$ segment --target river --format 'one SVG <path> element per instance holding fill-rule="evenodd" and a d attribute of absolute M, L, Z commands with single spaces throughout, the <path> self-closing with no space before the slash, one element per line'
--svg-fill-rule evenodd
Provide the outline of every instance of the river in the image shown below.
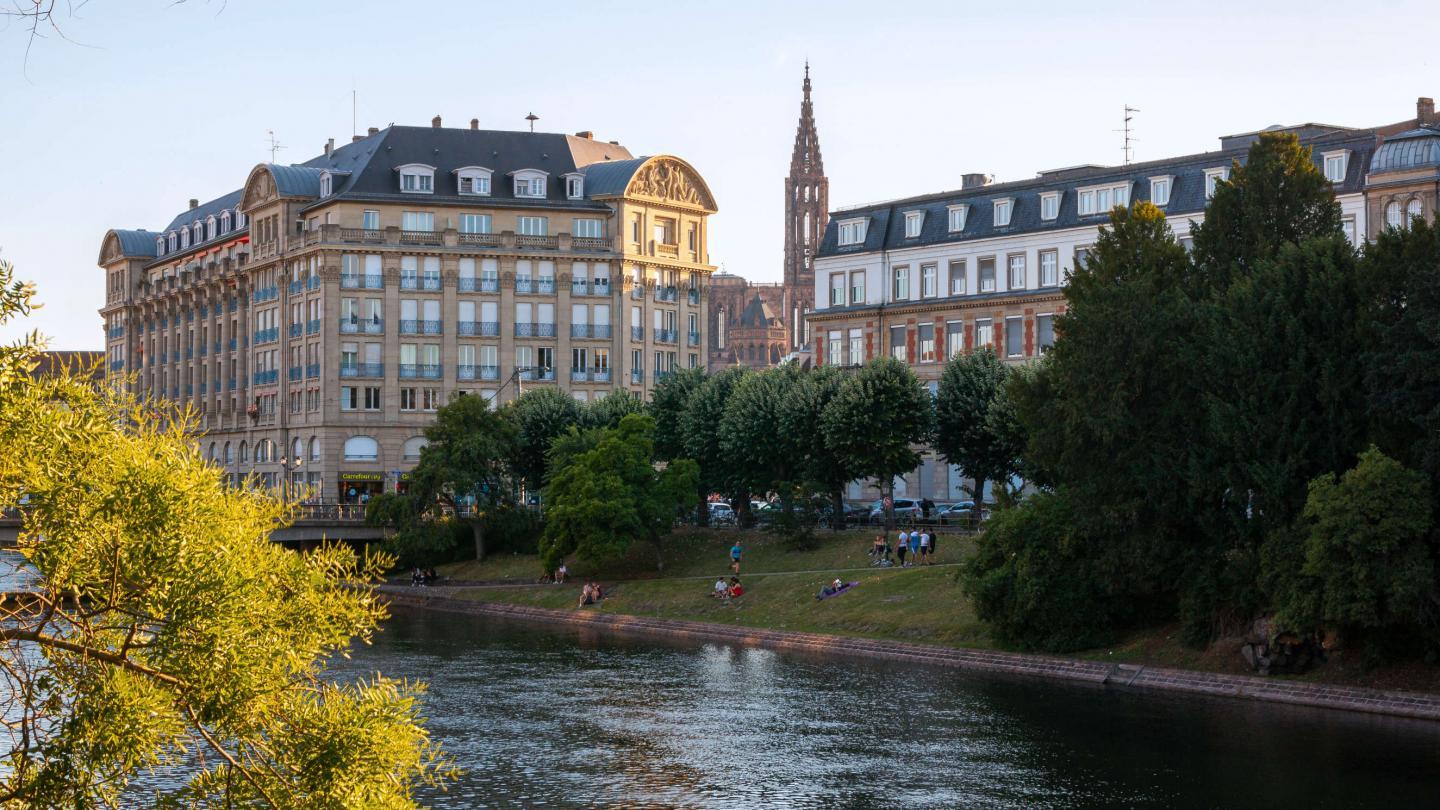
<path fill-rule="evenodd" d="M 1440 724 L 1286 706 L 967 674 L 919 665 L 826 658 L 717 644 L 670 644 L 622 639 L 577 629 L 552 629 L 474 616 L 397 609 L 372 647 L 358 649 L 340 671 L 428 679 L 427 712 L 432 733 L 468 772 L 446 793 L 425 797 L 436 808 L 535 806 L 842 807 L 1408 807 L 1434 806 L 1440 791 Z"/>

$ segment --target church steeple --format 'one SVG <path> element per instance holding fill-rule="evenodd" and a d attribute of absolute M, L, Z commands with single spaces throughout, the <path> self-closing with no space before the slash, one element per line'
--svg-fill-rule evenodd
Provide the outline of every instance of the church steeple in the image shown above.
<path fill-rule="evenodd" d="M 809 344 L 808 330 L 803 325 L 804 314 L 814 308 L 814 284 L 813 257 L 828 222 L 828 181 L 825 177 L 811 95 L 812 88 L 807 59 L 802 87 L 802 101 L 789 175 L 785 182 L 785 212 L 786 222 L 784 283 L 787 302 L 785 316 L 793 349 Z"/>

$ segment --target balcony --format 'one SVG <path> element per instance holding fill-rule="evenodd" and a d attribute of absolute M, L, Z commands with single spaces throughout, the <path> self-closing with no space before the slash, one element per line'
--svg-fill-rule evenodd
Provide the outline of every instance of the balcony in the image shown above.
<path fill-rule="evenodd" d="M 253 374 L 253 384 L 258 385 L 274 384 L 278 382 L 278 370 L 260 371 Z"/>
<path fill-rule="evenodd" d="M 678 300 L 678 289 L 672 285 L 668 287 L 657 287 L 655 291 L 655 300 L 661 302 L 674 302 Z"/>
<path fill-rule="evenodd" d="M 190 361 L 193 360 L 193 350 L 187 347 L 185 350 L 184 355 L 186 361 Z"/>
<path fill-rule="evenodd" d="M 632 326 L 630 329 L 631 339 L 634 341 L 644 341 L 645 330 L 643 326 Z"/>
<path fill-rule="evenodd" d="M 538 292 L 541 294 L 555 294 L 555 278 L 553 277 L 540 277 L 538 281 Z"/>
<path fill-rule="evenodd" d="M 501 238 L 499 234 L 483 233 L 468 233 L 462 232 L 458 234 L 458 240 L 461 245 L 485 247 L 497 247 L 501 246 Z"/>
<path fill-rule="evenodd" d="M 518 337 L 547 337 L 551 338 L 555 337 L 555 323 L 515 323 L 515 335 Z"/>
<path fill-rule="evenodd" d="M 123 371 L 125 367 L 125 364 L 123 360 L 110 361 L 109 368 L 110 371 L 115 372 Z"/>
<path fill-rule="evenodd" d="M 571 240 L 571 246 L 573 251 L 608 251 L 610 248 L 609 239 L 602 237 L 586 237 L 574 236 Z"/>
<path fill-rule="evenodd" d="M 305 289 L 308 291 L 313 291 L 321 288 L 321 278 L 317 275 L 311 275 L 305 281 Z"/>
<path fill-rule="evenodd" d="M 227 312 L 232 313 L 236 312 L 238 307 L 238 302 L 236 298 L 230 298 L 227 304 Z"/>
<path fill-rule="evenodd" d="M 476 367 L 472 364 L 457 364 L 456 379 L 459 381 L 472 381 L 476 379 Z"/>
<path fill-rule="evenodd" d="M 304 289 L 304 282 L 298 280 L 296 281 L 291 281 L 287 286 L 287 294 L 291 296 L 297 295 L 302 293 Z"/>
<path fill-rule="evenodd" d="M 699 289 L 692 287 L 687 290 L 687 300 L 690 305 L 699 305 Z"/>
<path fill-rule="evenodd" d="M 500 324 L 496 322 L 462 321 L 457 324 L 458 334 L 462 336 L 476 336 L 499 337 L 499 332 Z"/>
<path fill-rule="evenodd" d="M 442 244 L 442 234 L 434 231 L 418 231 L 400 230 L 400 240 L 402 244 L 417 245 L 429 245 L 438 246 Z"/>
<path fill-rule="evenodd" d="M 402 320 L 400 322 L 400 334 L 439 335 L 443 333 L 443 322 L 439 320 Z"/>
<path fill-rule="evenodd" d="M 318 319 L 307 320 L 305 327 L 305 334 L 310 335 L 316 334 L 320 331 L 321 321 Z"/>
<path fill-rule="evenodd" d="M 288 334 L 290 338 L 297 338 L 302 336 L 303 332 L 303 324 L 299 323 L 293 323 L 288 326 Z"/>
<path fill-rule="evenodd" d="M 342 274 L 340 278 L 340 285 L 342 289 L 383 289 L 383 274 Z"/>
<path fill-rule="evenodd" d="M 230 351 L 235 351 L 237 347 L 237 339 L 232 337 L 228 340 L 227 345 L 227 349 Z"/>
<path fill-rule="evenodd" d="M 611 335 L 611 328 L 609 324 L 571 324 L 570 336 L 574 338 L 608 339 Z"/>
<path fill-rule="evenodd" d="M 654 373 L 654 378 L 657 383 L 663 380 L 673 374 L 673 371 L 665 371 L 656 369 Z"/>
<path fill-rule="evenodd" d="M 340 322 L 340 333 L 345 334 L 381 334 L 384 330 L 384 324 L 383 319 L 375 318 L 342 318 Z"/>
<path fill-rule="evenodd" d="M 477 367 L 480 380 L 497 380 L 499 377 L 499 369 L 498 365 L 481 365 Z"/>
<path fill-rule="evenodd" d="M 340 228 L 340 238 L 341 242 L 368 244 L 380 244 L 384 242 L 384 231 L 379 229 L 355 228 Z"/>
<path fill-rule="evenodd" d="M 319 377 L 321 366 L 317 362 L 312 364 L 308 364 L 305 368 L 305 377 L 308 379 L 314 379 Z"/>
<path fill-rule="evenodd" d="M 553 250 L 558 249 L 558 236 L 546 236 L 516 235 L 515 240 L 516 248 L 525 249 Z"/>
<path fill-rule="evenodd" d="M 257 289 L 252 292 L 252 303 L 256 303 L 274 300 L 278 300 L 279 294 L 279 289 L 275 286 L 268 287 Z"/>
<path fill-rule="evenodd" d="M 673 329 L 656 329 L 654 333 L 654 341 L 662 343 L 677 343 L 677 332 Z"/>
<path fill-rule="evenodd" d="M 572 382 L 585 382 L 589 380 L 589 372 L 585 369 L 581 368 L 571 370 L 570 378 Z"/>
<path fill-rule="evenodd" d="M 297 382 L 302 379 L 303 367 L 288 367 L 287 377 L 290 382 Z"/>
<path fill-rule="evenodd" d="M 227 390 L 233 390 L 237 387 L 236 384 L 236 378 L 232 377 L 227 380 Z"/>
<path fill-rule="evenodd" d="M 555 368 L 532 368 L 534 367 L 523 370 L 519 374 L 520 379 L 527 381 L 555 381 Z"/>
<path fill-rule="evenodd" d="M 199 385 L 199 395 L 203 396 L 207 395 L 208 391 L 208 384 L 205 382 L 201 382 Z"/>
<path fill-rule="evenodd" d="M 607 368 L 597 368 L 591 370 L 591 377 L 596 382 L 608 383 L 611 379 L 611 371 Z"/>
<path fill-rule="evenodd" d="M 643 369 L 631 369 L 631 383 L 637 385 L 642 384 L 644 379 Z"/>
<path fill-rule="evenodd" d="M 107 335 L 109 339 L 115 339 L 123 337 L 125 331 L 123 326 L 117 326 L 109 329 Z"/>
<path fill-rule="evenodd" d="M 384 364 L 380 362 L 359 362 L 347 364 L 341 363 L 340 372 L 340 378 L 378 378 L 384 376 Z M 316 366 L 316 376 L 318 376 L 318 366 Z"/>
<path fill-rule="evenodd" d="M 198 353 L 201 358 L 208 356 L 208 344 L 203 343 L 198 346 Z"/>
<path fill-rule="evenodd" d="M 499 292 L 499 282 L 498 277 L 489 276 L 478 278 L 459 278 L 457 282 L 457 292 L 488 292 L 492 293 Z"/>
<path fill-rule="evenodd" d="M 271 328 L 258 331 L 254 333 L 254 345 L 262 345 L 278 341 L 279 335 L 279 331 L 278 327 L 271 327 Z"/>
<path fill-rule="evenodd" d="M 399 378 L 404 379 L 440 379 L 442 375 L 441 365 L 437 364 L 427 364 L 401 363 L 399 367 Z"/>
<path fill-rule="evenodd" d="M 213 350 L 216 355 L 220 354 L 222 350 L 222 341 L 217 339 L 213 345 Z"/>
<path fill-rule="evenodd" d="M 515 293 L 529 294 L 534 292 L 534 286 L 531 278 L 527 277 L 517 277 L 515 280 Z"/>
<path fill-rule="evenodd" d="M 632 300 L 643 300 L 645 296 L 644 287 L 642 283 L 636 282 L 632 288 L 631 295 Z"/>
<path fill-rule="evenodd" d="M 695 331 L 687 332 L 687 345 L 692 346 L 699 346 L 700 342 L 700 337 L 699 333 Z"/>

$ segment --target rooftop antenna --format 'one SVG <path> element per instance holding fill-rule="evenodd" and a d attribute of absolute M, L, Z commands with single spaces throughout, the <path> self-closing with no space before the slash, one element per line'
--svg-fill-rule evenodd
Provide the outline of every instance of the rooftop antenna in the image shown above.
<path fill-rule="evenodd" d="M 357 111 L 358 102 L 357 99 L 357 92 L 352 83 L 352 137 L 358 134 Z"/>
<path fill-rule="evenodd" d="M 269 146 L 271 153 L 271 163 L 275 163 L 277 158 L 277 151 L 288 148 L 279 143 L 274 134 L 273 130 L 267 130 L 269 138 Z"/>
<path fill-rule="evenodd" d="M 525 118 L 529 123 L 529 130 L 532 134 L 534 131 L 535 121 L 539 120 L 539 117 L 531 112 Z"/>
<path fill-rule="evenodd" d="M 1134 149 L 1133 144 L 1136 139 L 1132 135 L 1132 130 L 1131 123 L 1135 113 L 1139 112 L 1139 109 L 1131 107 L 1127 103 L 1124 107 L 1124 125 L 1122 131 L 1124 135 L 1123 153 L 1125 166 L 1132 163 Z"/>

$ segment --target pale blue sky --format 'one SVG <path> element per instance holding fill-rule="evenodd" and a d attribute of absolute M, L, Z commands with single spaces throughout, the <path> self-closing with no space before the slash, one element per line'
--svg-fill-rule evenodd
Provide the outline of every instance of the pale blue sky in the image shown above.
<path fill-rule="evenodd" d="M 209 199 L 239 187 L 252 165 L 268 159 L 267 128 L 286 146 L 281 162 L 308 160 L 330 136 L 343 144 L 351 134 L 351 87 L 359 90 L 358 127 L 425 123 L 437 114 L 458 127 L 477 116 L 485 128 L 523 128 L 527 111 L 542 116 L 537 128 L 560 133 L 588 129 L 639 154 L 670 152 L 693 162 L 712 186 L 721 210 L 712 220 L 711 259 L 755 280 L 778 280 L 782 255 L 782 191 L 798 112 L 802 60 L 808 55 L 832 207 L 958 187 L 961 173 L 981 170 L 1008 181 L 1060 166 L 1121 161 L 1121 107 L 1136 106 L 1137 160 L 1215 149 L 1222 134 L 1306 121 L 1362 126 L 1412 118 L 1417 95 L 1440 96 L 1440 2 L 1170 3 L 877 2 L 569 3 L 230 1 L 90 0 L 74 18 L 60 19 L 74 44 L 52 38 L 36 43 L 25 65 L 23 31 L 0 29 L 0 254 L 39 284 L 45 307 L 24 325 L 51 335 L 53 349 L 99 349 L 103 282 L 94 260 L 108 227 L 160 229 L 193 197 Z"/>

